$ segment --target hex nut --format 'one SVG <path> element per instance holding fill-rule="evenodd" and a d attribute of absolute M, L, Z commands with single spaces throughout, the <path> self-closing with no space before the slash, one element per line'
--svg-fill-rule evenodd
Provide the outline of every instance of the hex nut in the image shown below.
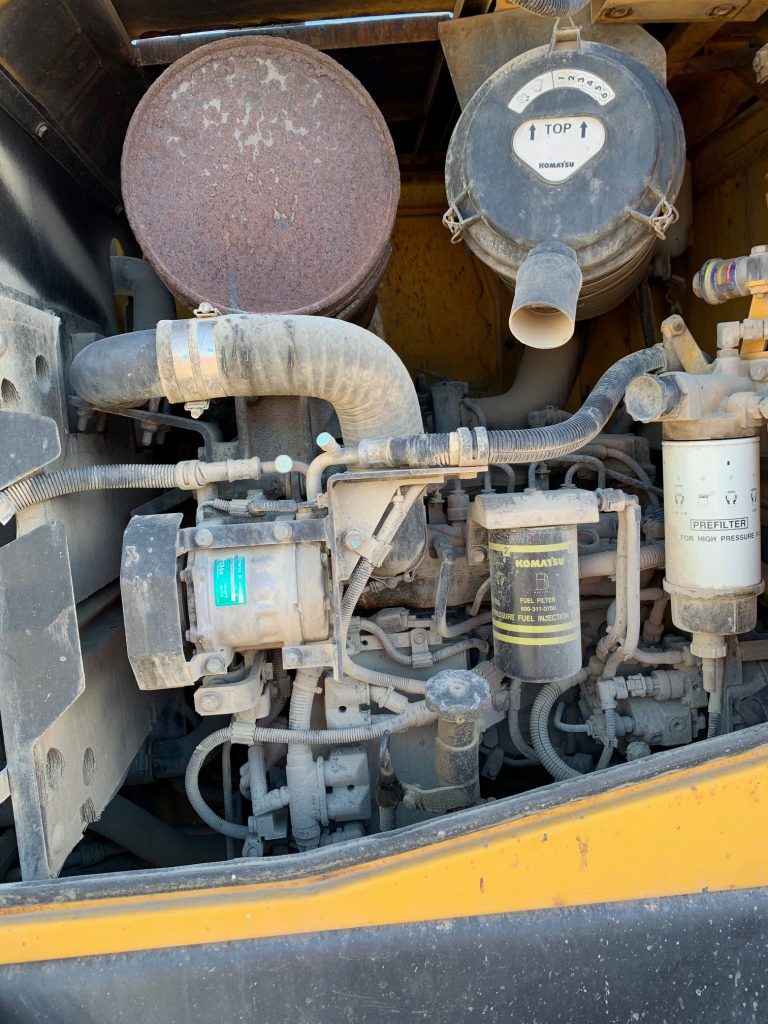
<path fill-rule="evenodd" d="M 343 537 L 343 542 L 346 547 L 353 551 L 358 551 L 362 546 L 365 539 L 365 535 L 361 530 L 354 528 L 350 528 L 345 531 Z"/>
<path fill-rule="evenodd" d="M 208 658 L 205 663 L 205 671 L 209 674 L 218 674 L 224 672 L 226 667 L 222 658 L 217 655 L 215 655 Z"/>
<path fill-rule="evenodd" d="M 481 547 L 471 549 L 469 556 L 469 563 L 475 565 L 479 565 L 485 562 L 487 557 L 485 549 Z"/>

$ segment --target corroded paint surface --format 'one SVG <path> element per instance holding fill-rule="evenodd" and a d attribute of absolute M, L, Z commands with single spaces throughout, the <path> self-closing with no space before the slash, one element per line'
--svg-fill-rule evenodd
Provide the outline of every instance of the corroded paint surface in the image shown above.
<path fill-rule="evenodd" d="M 382 116 L 360 84 L 331 58 L 298 43 L 265 38 L 218 41 L 178 61 L 151 87 L 132 118 L 123 153 L 122 174 L 125 205 L 131 225 L 146 254 L 168 286 L 190 305 L 209 300 L 222 311 L 286 312 L 336 315 L 365 300 L 383 271 L 399 195 L 399 177 L 395 150 Z"/>

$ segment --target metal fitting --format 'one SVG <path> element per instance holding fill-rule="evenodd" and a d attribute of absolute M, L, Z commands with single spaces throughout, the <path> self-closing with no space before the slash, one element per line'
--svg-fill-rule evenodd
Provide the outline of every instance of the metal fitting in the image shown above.
<path fill-rule="evenodd" d="M 429 710 L 437 713 L 440 719 L 447 722 L 464 723 L 478 720 L 491 708 L 492 702 L 490 687 L 486 679 L 472 672 L 465 670 L 445 670 L 438 673 L 429 680 L 426 687 L 426 705 Z"/>
<path fill-rule="evenodd" d="M 199 547 L 207 548 L 213 543 L 213 535 L 210 529 L 202 528 L 195 531 L 194 538 L 195 544 Z"/>
<path fill-rule="evenodd" d="M 223 673 L 226 667 L 222 658 L 218 654 L 210 657 L 206 660 L 204 668 L 206 673 L 211 675 Z"/>

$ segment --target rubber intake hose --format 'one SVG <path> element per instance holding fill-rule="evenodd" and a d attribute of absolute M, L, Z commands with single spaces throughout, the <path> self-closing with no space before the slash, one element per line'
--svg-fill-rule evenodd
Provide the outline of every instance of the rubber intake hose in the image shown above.
<path fill-rule="evenodd" d="M 617 407 L 632 379 L 650 372 L 664 370 L 667 362 L 662 345 L 626 355 L 604 373 L 580 410 L 565 422 L 546 427 L 517 430 L 488 431 L 488 450 L 487 461 L 491 463 L 525 464 L 557 458 L 578 451 L 595 438 L 604 428 Z M 360 447 L 361 460 L 366 464 L 384 460 L 390 465 L 425 466 L 451 466 L 451 434 L 435 434 L 390 439 L 386 445 L 365 442 Z"/>
<path fill-rule="evenodd" d="M 533 14 L 545 17 L 559 18 L 575 14 L 589 3 L 589 0 L 516 0 L 519 7 Z"/>
<path fill-rule="evenodd" d="M 79 396 L 96 407 L 106 409 L 137 406 L 153 398 L 166 397 L 175 404 L 223 397 L 301 396 L 325 399 L 336 409 L 345 445 L 363 438 L 383 438 L 421 432 L 422 422 L 417 393 L 407 370 L 393 350 L 377 336 L 353 324 L 325 317 L 236 314 L 203 320 L 161 321 L 154 332 L 145 331 L 95 341 L 76 355 L 71 368 L 71 381 Z"/>

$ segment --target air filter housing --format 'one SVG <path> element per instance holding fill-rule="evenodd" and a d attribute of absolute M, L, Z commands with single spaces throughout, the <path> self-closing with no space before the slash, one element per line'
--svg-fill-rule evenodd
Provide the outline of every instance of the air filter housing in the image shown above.
<path fill-rule="evenodd" d="M 444 222 L 459 239 L 512 286 L 531 250 L 556 243 L 573 251 L 584 281 L 573 297 L 554 296 L 551 304 L 535 289 L 536 299 L 526 306 L 525 325 L 537 311 L 555 326 L 550 342 L 547 330 L 512 330 L 533 347 L 554 347 L 565 342 L 564 325 L 578 294 L 577 319 L 600 315 L 624 299 L 643 277 L 654 246 L 678 216 L 673 206 L 683 181 L 686 154 L 683 124 L 671 95 L 651 71 L 622 51 L 598 43 L 580 42 L 567 49 L 542 47 L 516 58 L 495 72 L 469 101 L 455 129 L 447 154 L 446 187 L 450 206 Z"/>
<path fill-rule="evenodd" d="M 316 314 L 354 319 L 366 308 L 386 267 L 399 194 L 399 172 L 394 146 L 382 115 L 360 83 L 333 59 L 307 46 L 281 38 L 253 37 L 212 42 L 180 59 L 160 76 L 139 104 L 129 126 L 122 157 L 122 185 L 125 209 L 135 236 L 165 284 L 191 307 L 207 300 L 223 313 L 238 312 Z"/>

